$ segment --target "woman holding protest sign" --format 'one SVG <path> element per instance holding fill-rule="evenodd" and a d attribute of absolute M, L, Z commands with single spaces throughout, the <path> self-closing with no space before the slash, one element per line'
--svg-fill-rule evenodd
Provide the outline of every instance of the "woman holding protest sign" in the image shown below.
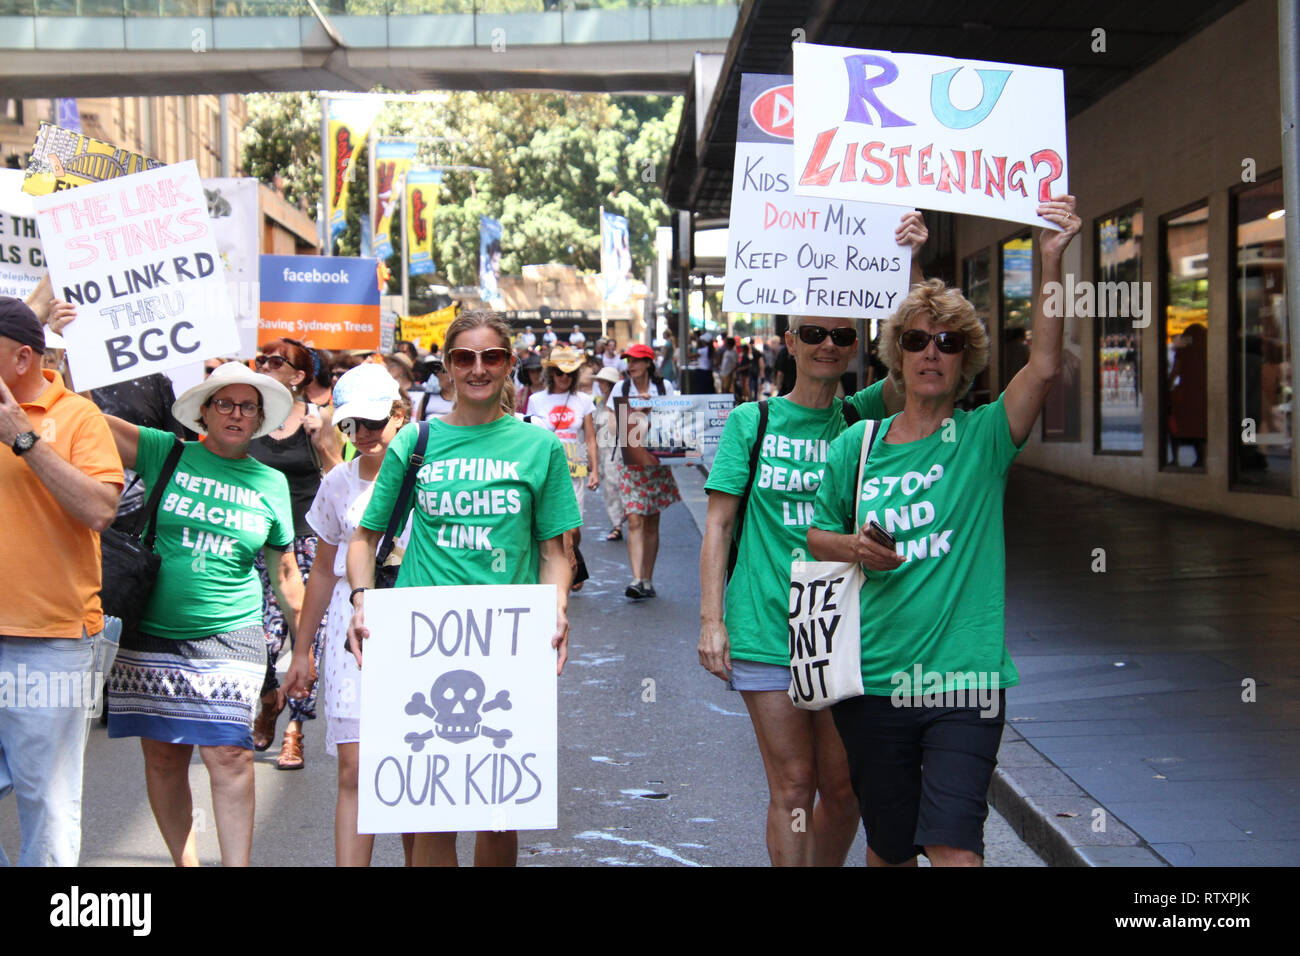
<path fill-rule="evenodd" d="M 903 411 L 882 422 L 856 488 L 863 427 L 851 427 L 830 445 L 807 546 L 818 560 L 861 563 L 869 572 L 861 590 L 861 672 L 865 695 L 836 702 L 832 715 L 843 740 L 867 838 L 869 865 L 915 865 L 919 851 L 942 866 L 982 866 L 986 799 L 1004 723 L 1005 688 L 1019 682 L 1005 645 L 1003 500 L 1009 467 L 1026 441 L 1061 367 L 1063 319 L 1046 316 L 1041 291 L 1035 306 L 1031 356 L 997 400 L 968 412 L 954 407 L 988 360 L 988 336 L 972 305 L 958 291 L 934 279 L 913 289 L 881 332 L 881 352 L 891 380 L 904 394 Z M 1071 196 L 1040 203 L 1037 215 L 1060 229 L 1043 229 L 1039 236 L 1043 285 L 1061 282 L 1063 253 L 1081 225 Z"/>
<path fill-rule="evenodd" d="M 857 810 L 844 749 L 829 713 L 796 710 L 787 694 L 791 679 L 787 626 L 791 561 L 807 560 L 805 539 L 829 444 L 853 420 L 882 417 L 901 406 L 900 397 L 887 382 L 876 383 L 844 402 L 834 396 L 859 340 L 854 319 L 792 315 L 784 341 L 797 369 L 796 383 L 789 395 L 737 406 L 728 417 L 706 485 L 709 500 L 701 562 L 701 628 L 698 649 L 700 665 L 742 694 L 753 725 L 770 787 L 765 839 L 773 866 L 842 866 L 856 832 Z M 898 244 L 912 247 L 913 279 L 919 281 L 918 256 L 929 235 L 920 212 L 906 212 L 895 233 Z"/>
<path fill-rule="evenodd" d="M 439 420 L 403 428 L 390 444 L 363 517 L 348 547 L 346 564 L 354 611 L 348 633 L 350 645 L 360 665 L 362 640 L 370 636 L 364 617 L 365 592 L 374 585 L 376 550 L 395 508 L 399 492 L 423 427 L 427 427 L 426 463 L 454 459 L 463 463 L 454 476 L 427 465 L 418 472 L 414 487 L 411 531 L 395 586 L 553 584 L 556 588 L 556 629 L 550 644 L 558 653 L 557 673 L 561 672 L 568 655 L 567 603 L 572 574 L 563 543 L 564 534 L 582 524 L 563 447 L 553 433 L 518 419 L 508 412 L 511 362 L 509 326 L 499 314 L 485 310 L 462 313 L 448 327 L 445 349 L 455 388 L 455 407 Z M 514 865 L 518 853 L 516 832 L 478 832 L 475 850 L 475 865 Z M 457 865 L 455 833 L 418 833 L 412 861 L 419 865 Z M 475 549 L 464 533 L 469 527 L 491 536 L 495 550 Z M 447 491 L 453 486 L 464 507 L 452 505 Z"/>
<path fill-rule="evenodd" d="M 368 866 L 373 849 L 374 835 L 357 833 L 360 708 L 360 674 L 355 660 L 345 649 L 346 630 L 352 614 L 345 568 L 347 546 L 367 506 L 388 445 L 411 416 L 410 400 L 401 395 L 398 382 L 378 364 L 366 363 L 344 373 L 334 388 L 335 420 L 357 448 L 358 456 L 327 473 L 306 518 L 318 538 L 316 560 L 307 582 L 297 633 L 313 633 L 325 618 L 325 637 L 321 648 L 319 696 L 324 706 L 326 751 L 339 759 L 335 823 L 336 866 Z M 310 644 L 298 643 L 282 691 L 291 699 L 305 699 L 311 692 L 316 665 Z"/>
<path fill-rule="evenodd" d="M 261 594 L 253 558 L 266 549 L 276 597 L 295 621 L 302 599 L 302 583 L 292 549 L 293 530 L 289 488 L 284 476 L 248 456 L 252 440 L 275 429 L 289 413 L 294 398 L 278 381 L 233 362 L 220 366 L 202 383 L 184 392 L 172 407 L 175 419 L 207 436 L 205 441 L 180 443 L 171 433 L 136 425 L 107 416 L 121 459 L 152 488 L 172 465 L 156 516 L 156 549 L 162 563 L 137 633 L 125 636 L 108 680 L 109 737 L 141 737 L 149 801 L 166 844 L 177 866 L 197 866 L 189 765 L 194 744 L 209 770 L 222 864 L 249 865 L 254 814 L 252 711 L 267 668 Z"/>
<path fill-rule="evenodd" d="M 320 486 L 322 475 L 341 461 L 336 432 L 328 418 L 330 413 L 306 401 L 307 388 L 319 371 L 319 361 L 313 351 L 298 340 L 282 338 L 263 346 L 255 361 L 257 369 L 287 387 L 295 398 L 292 410 L 281 426 L 250 444 L 249 455 L 282 473 L 288 479 L 294 519 L 294 553 L 304 581 L 310 572 L 318 543 L 305 516 Z M 254 728 L 254 747 L 261 752 L 273 744 L 276 720 L 285 703 L 278 691 L 276 664 L 288 633 L 288 625 L 271 586 L 266 567 L 259 559 L 256 567 L 263 586 L 265 631 L 268 650 L 268 662 L 262 697 L 262 708 Z M 291 716 L 276 765 L 279 770 L 292 770 L 304 767 L 302 723 L 315 717 L 315 694 L 303 699 L 289 699 Z M 322 632 L 316 630 L 312 642 L 318 656 Z"/>
<path fill-rule="evenodd" d="M 669 467 L 658 464 L 648 452 L 640 448 L 624 445 L 622 460 L 618 461 L 618 480 L 628 522 L 628 549 L 633 580 L 625 590 L 626 597 L 639 599 L 657 596 L 652 579 L 658 551 L 660 513 L 680 499 L 678 487 Z M 639 413 L 629 416 L 628 399 L 678 394 L 675 388 L 660 377 L 654 367 L 654 350 L 638 342 L 625 352 L 628 367 L 626 375 L 612 390 L 609 401 L 623 421 L 641 417 Z M 628 464 L 628 455 L 642 459 L 636 464 Z"/>

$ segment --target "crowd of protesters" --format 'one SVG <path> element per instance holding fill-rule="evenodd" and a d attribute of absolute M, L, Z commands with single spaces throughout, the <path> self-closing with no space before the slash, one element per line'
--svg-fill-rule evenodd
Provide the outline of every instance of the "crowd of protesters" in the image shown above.
<path fill-rule="evenodd" d="M 604 542 L 627 541 L 632 601 L 652 600 L 662 512 L 681 499 L 672 469 L 618 437 L 639 414 L 634 401 L 690 390 L 736 396 L 706 486 L 710 494 L 701 559 L 699 663 L 744 698 L 770 787 L 765 836 L 773 865 L 842 865 L 861 818 L 871 865 L 913 865 L 921 852 L 938 865 L 980 865 L 987 790 L 1004 724 L 970 707 L 899 709 L 892 678 L 923 657 L 931 670 L 993 674 L 999 690 L 1018 682 L 1003 639 L 1002 497 L 1008 468 L 1029 434 L 1060 363 L 1060 322 L 1035 309 L 1031 357 L 998 400 L 968 413 L 957 406 L 987 361 L 988 339 L 968 300 L 917 268 L 927 232 L 919 212 L 907 212 L 895 238 L 913 252 L 912 290 L 883 328 L 876 353 L 885 375 L 866 388 L 845 390 L 847 365 L 860 344 L 854 319 L 792 315 L 784 339 L 696 334 L 680 348 L 672 334 L 652 345 L 553 330 L 513 329 L 497 312 L 463 312 L 428 353 L 405 341 L 388 353 L 330 353 L 286 337 L 262 344 L 253 360 L 207 361 L 203 380 L 176 396 L 168 379 L 156 375 L 78 396 L 61 373 L 58 333 L 77 317 L 43 282 L 27 301 L 0 296 L 0 441 L 12 450 L 0 455 L 0 562 L 17 586 L 0 620 L 0 671 L 76 672 L 95 699 L 105 674 L 108 737 L 140 737 L 148 801 L 174 863 L 197 865 L 190 765 L 195 745 L 208 772 L 222 864 L 248 865 L 254 834 L 254 752 L 272 746 L 280 711 L 291 710 L 276 767 L 304 767 L 304 728 L 321 704 L 326 752 L 337 757 L 336 863 L 368 865 L 374 837 L 357 833 L 361 663 L 366 639 L 365 593 L 376 584 L 376 554 L 412 457 L 487 456 L 505 446 L 519 459 L 520 510 L 498 516 L 492 532 L 515 555 L 509 583 L 556 585 L 556 672 L 568 658 L 568 603 L 588 575 L 580 549 L 584 495 L 600 491 L 609 523 Z M 0 798 L 14 791 L 23 840 L 19 865 L 76 865 L 80 846 L 82 764 L 88 726 L 85 702 L 47 701 L 45 707 L 0 707 Z M 861 593 L 863 695 L 814 713 L 792 706 L 786 624 L 790 562 L 804 547 L 817 559 L 859 563 L 871 572 Z M 932 496 L 937 521 L 976 545 L 942 562 L 915 561 L 859 524 L 857 473 L 931 473 L 942 458 L 943 493 Z M 114 525 L 139 530 L 143 522 L 160 563 L 153 591 L 130 627 L 102 612 L 99 534 Z M 402 541 L 395 586 L 501 584 L 487 553 L 434 547 L 447 519 L 415 508 Z M 1060 281 L 1062 253 L 1080 227 L 1071 196 L 1043 203 L 1042 282 Z M 778 466 L 786 445 L 812 450 L 818 477 L 797 490 L 753 483 L 755 461 Z M 455 865 L 455 833 L 410 833 L 402 839 L 408 865 Z M 475 863 L 511 866 L 519 849 L 515 832 L 478 832 Z M 293 652 L 282 687 L 275 666 L 288 646 Z M 879 422 L 877 443 L 865 443 L 863 418 Z M 466 484 L 491 494 L 495 478 Z M 798 441 L 760 443 L 765 432 Z M 802 525 L 785 519 L 794 500 Z M 801 809 L 811 825 L 789 826 Z"/>

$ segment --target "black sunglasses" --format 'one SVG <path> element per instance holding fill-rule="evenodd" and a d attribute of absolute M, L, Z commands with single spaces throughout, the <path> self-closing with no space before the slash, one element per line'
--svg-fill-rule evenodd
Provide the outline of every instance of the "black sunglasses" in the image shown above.
<path fill-rule="evenodd" d="M 392 417 L 380 420 L 372 420 L 357 418 L 350 419 L 354 429 L 358 430 L 363 428 L 373 432 L 383 431 L 387 426 Z"/>
<path fill-rule="evenodd" d="M 945 331 L 933 335 L 921 329 L 911 329 L 902 333 L 899 339 L 899 344 L 904 350 L 912 352 L 922 352 L 927 348 L 932 337 L 939 351 L 949 354 L 956 354 L 961 352 L 966 348 L 967 342 L 965 333 L 958 331 Z"/>
<path fill-rule="evenodd" d="M 799 327 L 796 334 L 801 341 L 807 344 L 814 345 L 820 344 L 829 336 L 834 345 L 840 347 L 852 346 L 857 340 L 857 330 L 852 327 L 843 327 L 830 330 L 820 326 L 804 324 Z"/>

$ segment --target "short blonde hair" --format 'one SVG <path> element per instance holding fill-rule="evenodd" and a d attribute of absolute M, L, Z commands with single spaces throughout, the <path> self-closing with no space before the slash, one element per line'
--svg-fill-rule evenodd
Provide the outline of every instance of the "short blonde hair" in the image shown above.
<path fill-rule="evenodd" d="M 901 393 L 904 389 L 900 336 L 916 318 L 928 317 L 951 330 L 963 332 L 968 340 L 962 357 L 961 379 L 954 399 L 961 399 L 968 392 L 974 380 L 988 364 L 989 337 L 972 304 L 955 288 L 949 288 L 937 277 L 915 285 L 883 327 L 880 336 L 879 355 L 894 385 Z"/>

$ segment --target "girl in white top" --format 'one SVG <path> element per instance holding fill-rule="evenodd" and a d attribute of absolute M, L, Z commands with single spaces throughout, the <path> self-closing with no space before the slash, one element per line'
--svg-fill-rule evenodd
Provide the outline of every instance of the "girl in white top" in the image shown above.
<path fill-rule="evenodd" d="M 595 404 L 590 394 L 577 389 L 577 375 L 584 357 L 573 349 L 559 348 L 554 350 L 544 362 L 546 390 L 530 395 L 525 413 L 529 420 L 553 431 L 564 446 L 575 495 L 581 512 L 586 489 L 595 490 L 599 485 L 599 471 L 596 465 L 598 455 L 594 420 Z M 576 564 L 575 549 L 580 545 L 581 528 L 565 533 L 566 552 Z M 581 589 L 582 581 L 571 586 L 574 591 Z"/>
<path fill-rule="evenodd" d="M 309 622 L 309 630 L 295 633 L 313 633 L 323 617 L 327 617 L 318 696 L 324 705 L 327 753 L 338 756 L 338 790 L 335 822 L 336 866 L 368 866 L 375 837 L 357 832 L 360 696 L 361 680 L 358 665 L 345 646 L 347 628 L 352 616 L 346 572 L 346 546 L 366 510 L 374 483 L 389 443 L 411 416 L 411 402 L 401 395 L 399 385 L 380 364 L 366 363 L 346 372 L 334 387 L 335 421 L 357 448 L 357 456 L 327 473 L 305 518 L 318 536 L 316 560 L 307 583 L 299 623 Z M 288 697 L 306 697 L 313 675 L 311 641 L 298 641 L 283 687 Z M 413 837 L 404 833 L 403 846 L 409 863 Z"/>

